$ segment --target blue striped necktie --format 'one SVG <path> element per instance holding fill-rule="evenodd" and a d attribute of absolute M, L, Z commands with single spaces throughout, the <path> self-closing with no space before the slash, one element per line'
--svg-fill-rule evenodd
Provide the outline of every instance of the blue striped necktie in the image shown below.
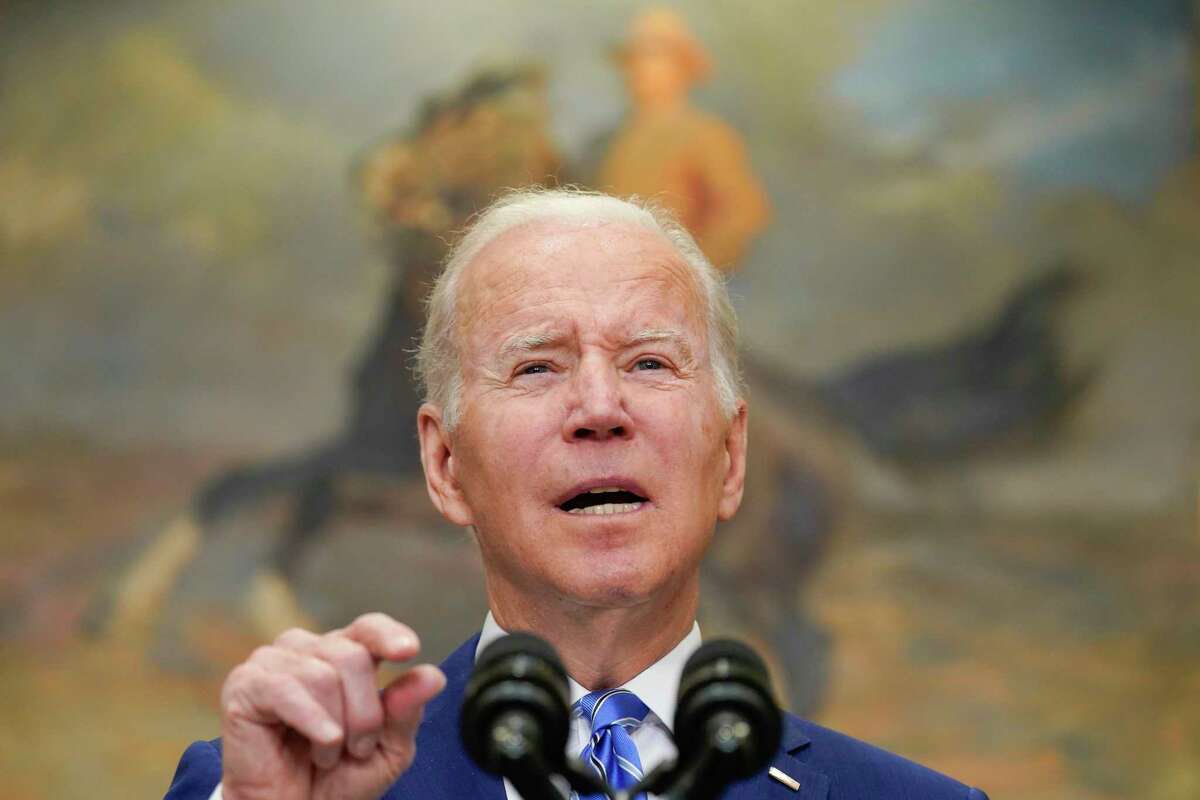
<path fill-rule="evenodd" d="M 629 789 L 643 778 L 642 767 L 636 746 L 631 737 L 631 732 L 641 725 L 649 709 L 636 695 L 625 689 L 612 689 L 593 692 L 579 699 L 573 708 L 590 722 L 591 734 L 580 756 L 583 762 L 597 771 L 600 777 L 614 789 Z M 592 800 L 600 795 L 588 795 L 580 800 Z M 645 800 L 645 794 L 639 794 L 634 800 Z"/>

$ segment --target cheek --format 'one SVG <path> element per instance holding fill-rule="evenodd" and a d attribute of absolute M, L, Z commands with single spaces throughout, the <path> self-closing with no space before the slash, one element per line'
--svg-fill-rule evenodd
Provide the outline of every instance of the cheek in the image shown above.
<path fill-rule="evenodd" d="M 508 464 L 517 459 L 528 458 L 541 450 L 558 435 L 561 428 L 561 419 L 552 404 L 547 402 L 505 404 L 487 423 L 492 427 L 491 444 L 504 448 L 497 456 Z"/>
<path fill-rule="evenodd" d="M 548 412 L 502 406 L 485 415 L 475 414 L 469 420 L 473 432 L 460 443 L 464 468 L 460 481 L 470 493 L 468 500 L 481 511 L 493 505 L 512 508 L 525 504 L 508 502 L 517 486 L 537 485 L 538 481 L 528 479 L 546 466 L 546 460 L 539 456 L 548 436 L 555 432 Z"/>
<path fill-rule="evenodd" d="M 674 418 L 670 450 L 667 454 L 673 482 L 686 482 L 681 491 L 691 498 L 696 511 L 703 513 L 716 501 L 725 476 L 724 422 L 720 415 L 701 403 L 694 403 Z"/>
<path fill-rule="evenodd" d="M 721 422 L 708 405 L 693 396 L 680 396 L 677 402 L 648 406 L 644 414 L 642 430 L 648 432 L 653 431 L 655 436 L 669 443 L 670 450 L 668 454 L 674 461 L 695 465 L 698 460 L 703 460 L 713 452 L 715 443 L 719 442 Z"/>

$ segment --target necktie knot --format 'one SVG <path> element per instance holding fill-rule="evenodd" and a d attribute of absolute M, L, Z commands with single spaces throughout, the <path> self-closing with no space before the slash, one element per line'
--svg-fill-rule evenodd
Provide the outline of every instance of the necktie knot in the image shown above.
<path fill-rule="evenodd" d="M 639 726 L 649 712 L 648 707 L 633 693 L 626 689 L 612 689 L 593 692 L 579 699 L 575 707 L 584 718 L 588 720 L 593 734 L 618 724 L 629 732 Z"/>
<path fill-rule="evenodd" d="M 593 692 L 579 699 L 574 706 L 575 711 L 589 721 L 591 732 L 589 740 L 580 756 L 584 763 L 590 765 L 605 782 L 615 789 L 628 789 L 642 779 L 642 765 L 635 745 L 630 735 L 642 723 L 649 711 L 648 707 L 633 693 L 625 689 L 612 689 Z M 639 800 L 645 796 L 638 794 Z"/>

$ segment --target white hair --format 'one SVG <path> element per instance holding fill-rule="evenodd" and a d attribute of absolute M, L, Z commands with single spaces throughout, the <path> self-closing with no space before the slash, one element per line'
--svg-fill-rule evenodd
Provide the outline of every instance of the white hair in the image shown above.
<path fill-rule="evenodd" d="M 463 377 L 457 333 L 459 288 L 465 269 L 489 243 L 510 230 L 537 221 L 556 221 L 586 225 L 619 223 L 655 231 L 664 236 L 691 270 L 705 306 L 709 362 L 713 371 L 719 403 L 727 417 L 732 417 L 745 392 L 738 363 L 738 330 L 735 313 L 723 278 L 703 254 L 693 237 L 667 211 L 634 197 L 626 201 L 606 194 L 571 188 L 563 189 L 531 188 L 510 191 L 477 215 L 448 253 L 444 267 L 427 299 L 427 320 L 417 355 L 416 371 L 427 401 L 441 408 L 444 423 L 451 431 L 459 421 Z"/>

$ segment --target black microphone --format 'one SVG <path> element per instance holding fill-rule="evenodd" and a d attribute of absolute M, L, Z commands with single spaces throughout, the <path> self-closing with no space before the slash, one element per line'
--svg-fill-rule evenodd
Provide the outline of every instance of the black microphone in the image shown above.
<path fill-rule="evenodd" d="M 569 721 L 569 690 L 566 672 L 553 648 L 540 638 L 528 633 L 514 633 L 490 643 L 480 655 L 465 691 L 460 717 L 460 733 L 466 750 L 483 769 L 508 778 L 522 795 L 533 800 L 561 800 L 562 796 L 548 779 L 551 774 L 560 772 L 565 755 Z"/>
<path fill-rule="evenodd" d="M 553 648 L 538 636 L 518 632 L 503 637 L 488 645 L 480 655 L 465 691 L 460 716 L 460 733 L 466 752 L 485 770 L 508 778 L 525 800 L 563 800 L 563 794 L 550 779 L 561 775 L 572 786 L 583 791 L 606 793 L 607 788 L 593 776 L 588 775 L 565 760 L 570 715 L 568 678 L 565 669 Z"/>
<path fill-rule="evenodd" d="M 766 666 L 759 656 L 744 644 L 731 640 L 714 640 L 703 645 L 687 661 L 682 674 L 674 723 L 674 733 L 679 754 L 676 761 L 652 772 L 641 784 L 629 792 L 650 791 L 674 800 L 714 800 L 731 783 L 751 776 L 767 766 L 778 748 L 782 737 L 782 715 L 774 699 Z"/>

